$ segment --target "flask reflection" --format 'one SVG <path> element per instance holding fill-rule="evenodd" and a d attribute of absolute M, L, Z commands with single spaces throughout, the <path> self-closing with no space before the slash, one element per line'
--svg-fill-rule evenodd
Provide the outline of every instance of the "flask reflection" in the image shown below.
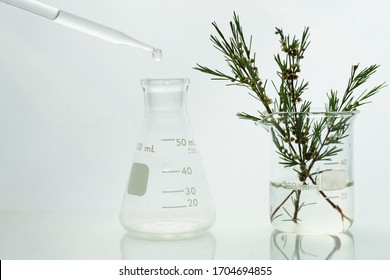
<path fill-rule="evenodd" d="M 193 238 L 177 240 L 167 240 L 145 239 L 139 238 L 127 232 L 122 238 L 120 242 L 120 247 L 122 259 L 127 260 L 209 260 L 214 259 L 216 247 L 216 241 L 212 233 L 208 232 L 203 235 Z"/>

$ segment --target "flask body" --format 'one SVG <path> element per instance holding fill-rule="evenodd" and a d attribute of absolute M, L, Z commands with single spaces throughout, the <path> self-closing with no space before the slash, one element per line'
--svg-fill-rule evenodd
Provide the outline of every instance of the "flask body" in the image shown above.
<path fill-rule="evenodd" d="M 143 87 L 145 96 L 145 114 L 140 135 L 137 142 L 128 185 L 125 192 L 120 215 L 120 220 L 123 227 L 134 234 L 149 238 L 170 239 L 195 236 L 211 227 L 215 219 L 215 213 L 206 177 L 195 140 L 193 136 L 186 108 L 186 99 L 189 80 L 185 79 L 175 79 L 173 80 L 143 80 L 141 83 Z"/>

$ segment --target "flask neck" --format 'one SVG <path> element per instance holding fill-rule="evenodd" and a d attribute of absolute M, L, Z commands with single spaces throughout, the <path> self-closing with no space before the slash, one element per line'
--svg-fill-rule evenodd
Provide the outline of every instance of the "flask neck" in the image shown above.
<path fill-rule="evenodd" d="M 181 110 L 186 110 L 187 96 L 187 92 L 189 84 L 189 79 L 147 79 L 140 81 L 143 88 L 145 101 L 145 108 L 147 111 L 156 110 L 160 111 Z"/>

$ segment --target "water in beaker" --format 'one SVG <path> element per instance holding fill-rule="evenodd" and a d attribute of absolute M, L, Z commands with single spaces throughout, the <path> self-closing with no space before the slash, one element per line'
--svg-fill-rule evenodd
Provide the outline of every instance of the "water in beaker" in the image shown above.
<path fill-rule="evenodd" d="M 148 79 L 141 82 L 145 97 L 145 114 L 141 134 L 136 145 L 129 182 L 124 197 L 120 217 L 121 223 L 125 229 L 141 237 L 170 239 L 194 236 L 210 228 L 215 220 L 215 213 L 206 177 L 195 140 L 192 133 L 186 107 L 189 79 L 180 79 L 158 80 Z"/>

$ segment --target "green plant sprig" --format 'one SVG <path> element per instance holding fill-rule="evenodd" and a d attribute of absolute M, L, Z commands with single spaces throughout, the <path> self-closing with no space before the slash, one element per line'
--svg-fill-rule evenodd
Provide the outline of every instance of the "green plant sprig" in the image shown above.
<path fill-rule="evenodd" d="M 262 104 L 262 109 L 258 110 L 258 116 L 242 112 L 236 114 L 239 118 L 267 124 L 273 127 L 271 131 L 273 141 L 280 159 L 279 163 L 285 167 L 293 168 L 302 184 L 317 184 L 317 176 L 323 171 L 313 171 L 316 163 L 322 161 L 328 161 L 342 151 L 339 145 L 347 135 L 350 117 L 338 118 L 330 113 L 337 112 L 349 112 L 357 110 L 360 106 L 369 103 L 371 98 L 386 86 L 385 82 L 368 90 L 364 90 L 359 96 L 354 93 L 375 73 L 379 66 L 375 64 L 358 72 L 358 64 L 352 66 L 350 75 L 345 92 L 340 99 L 337 91 L 332 90 L 327 94 L 328 100 L 325 106 L 325 112 L 329 112 L 329 117 L 321 118 L 314 121 L 306 117 L 311 111 L 312 102 L 304 99 L 304 94 L 308 88 L 309 83 L 300 78 L 301 68 L 301 63 L 305 56 L 305 52 L 310 44 L 309 37 L 310 37 L 309 28 L 305 26 L 301 38 L 286 36 L 281 28 L 276 28 L 275 34 L 279 36 L 281 52 L 273 56 L 278 67 L 277 74 L 280 80 L 279 87 L 272 81 L 277 97 L 273 99 L 268 95 L 266 90 L 267 80 L 261 79 L 256 62 L 256 55 L 252 50 L 252 35 L 248 45 L 238 16 L 234 13 L 233 19 L 230 23 L 231 36 L 226 37 L 215 22 L 212 24 L 218 34 L 210 37 L 215 48 L 222 53 L 231 73 L 227 74 L 222 71 L 197 64 L 194 69 L 212 76 L 212 80 L 228 81 L 227 86 L 237 85 L 249 89 L 248 93 Z M 303 207 L 311 204 L 300 201 L 301 190 L 293 190 L 271 214 L 271 220 L 282 215 L 278 213 L 291 196 L 294 207 L 294 213 L 288 214 L 292 221 L 299 222 L 298 213 Z M 321 191 L 320 193 L 329 204 L 339 212 L 342 220 L 346 219 L 351 221 L 343 212 L 341 208 L 335 204 Z M 288 115 L 282 113 L 293 113 Z"/>
<path fill-rule="evenodd" d="M 279 89 L 278 90 L 273 82 L 273 84 L 279 96 L 279 102 L 275 100 L 276 109 L 281 112 L 298 112 L 297 107 L 298 103 L 303 103 L 299 111 L 306 112 L 310 110 L 310 102 L 305 101 L 303 102 L 302 95 L 308 86 L 308 83 L 303 81 L 299 83 L 299 74 L 301 70 L 300 62 L 304 57 L 305 52 L 310 43 L 308 40 L 309 36 L 309 28 L 305 27 L 300 41 L 294 36 L 291 41 L 290 36 L 285 36 L 282 29 L 276 28 L 275 34 L 279 35 L 282 52 L 286 54 L 284 59 L 282 59 L 280 54 L 274 55 L 274 58 L 280 70 L 276 72 L 281 80 Z"/>
<path fill-rule="evenodd" d="M 251 92 L 248 93 L 262 103 L 267 113 L 273 113 L 269 105 L 272 104 L 272 100 L 266 93 L 265 89 L 267 81 L 263 81 L 260 77 L 258 68 L 256 65 L 256 57 L 255 53 L 252 53 L 252 36 L 248 45 L 246 42 L 245 37 L 240 22 L 239 17 L 234 13 L 233 21 L 230 24 L 231 36 L 230 38 L 226 38 L 218 26 L 216 22 L 211 23 L 217 32 L 218 36 L 212 34 L 210 38 L 215 48 L 223 54 L 226 62 L 231 70 L 231 74 L 227 74 L 221 71 L 212 69 L 198 64 L 194 69 L 213 76 L 212 80 L 218 80 L 227 81 L 228 86 L 234 85 L 248 88 Z M 248 118 L 254 120 L 259 120 L 259 118 L 248 115 Z"/>
<path fill-rule="evenodd" d="M 377 70 L 380 66 L 375 64 L 365 68 L 363 70 L 356 74 L 359 65 L 352 65 L 350 77 L 348 82 L 347 87 L 341 100 L 338 97 L 337 91 L 330 90 L 332 91 L 328 95 L 328 102 L 326 106 L 327 111 L 334 112 L 348 111 L 352 111 L 365 104 L 369 103 L 371 102 L 367 100 L 376 94 L 386 86 L 386 82 L 376 86 L 369 91 L 365 90 L 356 98 L 354 96 L 354 90 L 366 82 Z"/>
<path fill-rule="evenodd" d="M 280 163 L 290 167 L 310 161 L 328 160 L 340 151 L 334 147 L 325 147 L 330 145 L 339 143 L 341 139 L 346 137 L 347 123 L 333 122 L 333 126 L 320 123 L 314 125 L 304 121 L 304 114 L 301 119 L 294 115 L 294 120 L 285 120 L 282 124 L 269 116 L 273 113 L 287 112 L 296 113 L 306 113 L 311 112 L 311 101 L 303 100 L 303 95 L 308 88 L 309 82 L 299 81 L 299 74 L 301 70 L 301 62 L 310 43 L 309 39 L 310 35 L 309 28 L 305 27 L 300 39 L 285 34 L 281 28 L 276 28 L 275 34 L 279 36 L 279 40 L 281 47 L 281 54 L 274 55 L 274 59 L 279 68 L 277 72 L 280 82 L 279 88 L 272 82 L 278 97 L 273 100 L 266 92 L 267 81 L 260 78 L 259 70 L 256 64 L 256 55 L 252 50 L 252 35 L 247 45 L 238 14 L 234 13 L 230 26 L 231 36 L 227 38 L 215 22 L 212 23 L 218 35 L 211 35 L 210 38 L 215 48 L 222 53 L 232 73 L 230 74 L 198 64 L 194 69 L 213 76 L 211 79 L 226 81 L 228 86 L 235 85 L 245 87 L 250 90 L 249 94 L 261 102 L 264 110 L 259 110 L 257 116 L 243 112 L 237 114 L 239 118 L 255 121 L 269 121 L 275 126 L 278 132 L 278 137 L 274 137 L 274 141 L 278 141 L 278 151 L 284 161 Z M 351 73 L 344 96 L 340 99 L 336 91 L 331 90 L 324 110 L 329 112 L 352 111 L 369 102 L 368 100 L 386 86 L 385 82 L 368 91 L 364 90 L 356 99 L 354 95 L 355 90 L 362 85 L 375 73 L 379 66 L 375 65 L 368 67 L 357 73 L 358 65 L 352 65 Z M 325 130 L 326 139 L 320 139 Z M 288 144 L 287 150 L 283 142 Z M 318 149 L 324 151 L 319 153 Z M 313 127 L 312 132 L 309 127 Z"/>

